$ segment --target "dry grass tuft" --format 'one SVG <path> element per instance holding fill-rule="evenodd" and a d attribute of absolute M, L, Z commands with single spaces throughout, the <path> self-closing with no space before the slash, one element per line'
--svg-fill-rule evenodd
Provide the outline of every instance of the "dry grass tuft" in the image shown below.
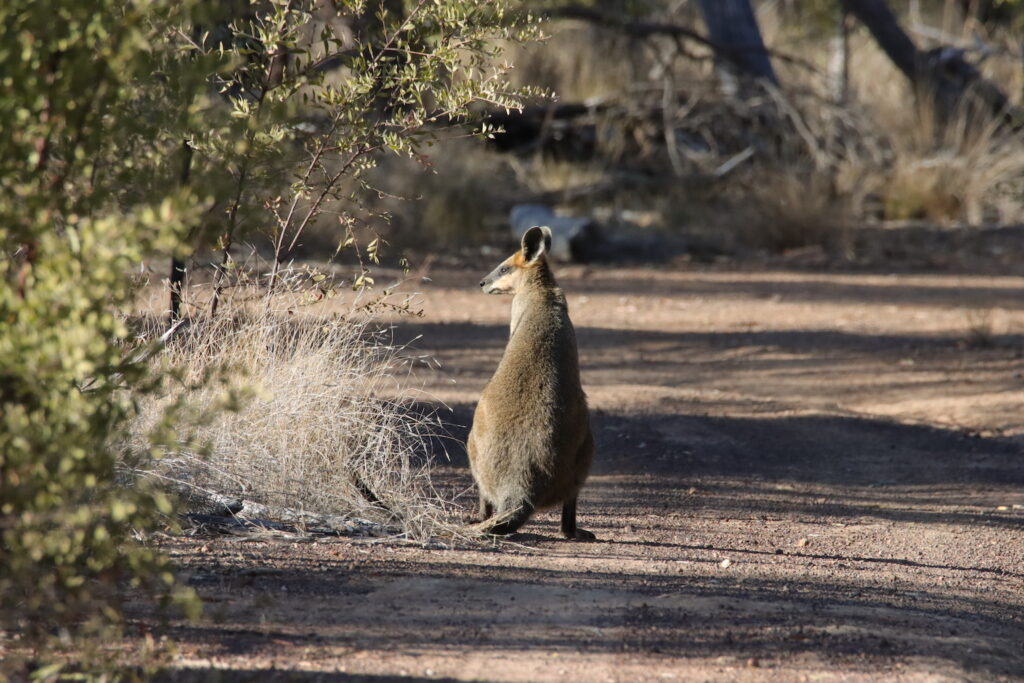
<path fill-rule="evenodd" d="M 883 196 L 886 217 L 896 219 L 923 218 L 940 223 L 961 222 L 970 225 L 1012 222 L 1021 219 L 1022 207 L 1019 200 L 1020 180 L 1024 175 L 1024 142 L 1019 135 L 1002 131 L 997 120 L 981 125 L 971 123 L 964 114 L 941 128 L 935 121 L 935 115 L 928 107 L 919 107 L 918 124 L 910 133 L 893 139 L 893 161 L 884 185 Z"/>
<path fill-rule="evenodd" d="M 183 370 L 185 382 L 169 388 L 167 397 L 145 403 L 135 431 L 142 435 L 159 418 L 161 405 L 182 393 L 190 409 L 211 415 L 193 439 L 201 448 L 187 444 L 153 464 L 148 473 L 171 483 L 185 495 L 214 493 L 273 507 L 372 520 L 416 538 L 431 536 L 445 523 L 446 506 L 431 484 L 431 458 L 425 442 L 439 425 L 435 416 L 415 403 L 407 386 L 408 364 L 386 329 L 376 329 L 371 317 L 318 314 L 313 307 L 302 307 L 299 293 L 276 297 L 271 305 L 254 290 L 236 290 L 234 299 L 223 304 L 218 318 L 197 317 L 187 322 L 159 359 Z M 250 394 L 234 412 L 216 409 L 228 389 Z M 210 373 L 223 373 L 225 381 L 192 387 L 192 381 Z"/>
<path fill-rule="evenodd" d="M 737 196 L 734 205 L 743 207 L 743 212 L 727 217 L 741 243 L 755 248 L 776 251 L 785 251 L 810 246 L 820 246 L 830 249 L 842 249 L 846 244 L 852 220 L 848 203 L 834 192 L 832 182 L 825 173 L 786 171 L 770 173 L 758 171 L 745 185 L 741 196 Z"/>
<path fill-rule="evenodd" d="M 555 94 L 563 101 L 583 101 L 601 99 L 628 91 L 646 66 L 645 56 L 636 43 L 627 37 L 580 21 L 568 20 L 550 23 L 546 28 L 552 34 L 545 41 L 513 46 L 510 55 L 516 67 L 510 74 L 514 87 L 535 86 Z"/>
<path fill-rule="evenodd" d="M 861 170 L 861 178 L 866 188 L 880 199 L 883 219 L 923 219 L 943 224 L 957 223 L 971 225 L 1014 223 L 1024 217 L 1020 188 L 1015 186 L 1024 175 L 1024 139 L 1002 128 L 998 120 L 986 122 L 971 118 L 964 112 L 942 125 L 930 98 L 926 95 L 916 96 L 908 82 L 874 42 L 866 35 L 855 35 L 851 41 L 851 84 L 855 99 L 867 112 L 866 122 L 872 134 L 885 139 L 886 152 L 884 161 L 872 159 Z M 985 62 L 983 72 L 1005 88 L 1012 97 L 1017 91 L 1007 85 L 1019 82 L 1024 75 L 1018 60 L 994 58 Z"/>
<path fill-rule="evenodd" d="M 996 337 L 993 311 L 989 309 L 968 310 L 965 314 L 966 324 L 963 345 L 972 348 L 990 348 L 994 346 Z"/>

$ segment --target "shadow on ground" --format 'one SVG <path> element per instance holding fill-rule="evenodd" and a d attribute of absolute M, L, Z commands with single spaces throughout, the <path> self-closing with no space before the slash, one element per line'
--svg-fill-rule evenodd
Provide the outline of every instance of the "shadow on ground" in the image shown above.
<path fill-rule="evenodd" d="M 813 330 L 692 333 L 576 326 L 576 332 L 581 350 L 584 354 L 608 350 L 631 351 L 638 347 L 650 347 L 666 355 L 702 349 L 722 350 L 749 347 L 772 347 L 792 352 L 847 352 L 852 353 L 938 349 L 962 352 L 965 344 L 964 335 L 865 334 L 832 330 Z M 395 342 L 408 345 L 415 340 L 415 349 L 428 351 L 451 346 L 445 341 L 454 335 L 474 350 L 503 350 L 508 338 L 508 327 L 504 325 L 484 325 L 472 323 L 447 322 L 443 323 L 404 323 L 394 330 Z M 1018 348 L 1024 351 L 1024 334 L 992 334 L 985 341 L 986 346 L 1001 348 Z M 584 370 L 596 369 L 592 363 L 584 363 Z"/>
<path fill-rule="evenodd" d="M 199 667 L 191 669 L 176 670 L 155 676 L 154 681 L 174 681 L 178 683 L 217 683 L 221 681 L 229 681 L 233 683 L 280 683 L 284 682 L 313 683 L 416 683 L 429 681 L 433 683 L 455 683 L 458 679 L 427 676 L 376 675 L 368 674 L 353 674 L 337 672 L 301 671 L 287 669 L 269 670 L 263 669 L 251 670 L 228 668 L 208 668 Z"/>
<path fill-rule="evenodd" d="M 671 573 L 598 572 L 587 569 L 547 569 L 483 566 L 476 562 L 379 561 L 377 574 L 368 580 L 343 563 L 293 561 L 276 575 L 242 579 L 198 571 L 193 581 L 201 593 L 212 584 L 235 598 L 209 610 L 221 624 L 171 630 L 173 638 L 214 644 L 210 657 L 264 654 L 301 647 L 342 655 L 362 651 L 389 652 L 398 657 L 428 650 L 450 654 L 510 652 L 517 656 L 644 653 L 662 657 L 771 661 L 810 659 L 817 663 L 852 656 L 883 659 L 924 657 L 982 676 L 1015 674 L 1024 660 L 1018 647 L 1024 635 L 1022 624 L 995 601 L 921 590 L 894 591 L 890 585 L 875 586 L 869 581 L 821 582 L 794 575 L 781 579 L 759 579 L 746 574 L 707 576 L 691 571 L 702 559 L 691 549 L 680 545 L 672 559 L 658 562 L 672 568 Z M 281 620 L 282 600 L 303 601 L 308 607 Z M 174 673 L 171 680 L 200 680 L 195 673 Z M 278 621 L 268 623 L 264 617 L 273 611 Z"/>

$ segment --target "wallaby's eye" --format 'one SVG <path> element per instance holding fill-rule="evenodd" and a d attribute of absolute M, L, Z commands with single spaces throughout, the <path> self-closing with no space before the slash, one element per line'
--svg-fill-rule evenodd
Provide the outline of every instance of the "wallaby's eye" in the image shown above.
<path fill-rule="evenodd" d="M 500 273 L 504 275 L 505 274 L 509 273 L 511 271 L 511 267 L 509 266 L 504 266 L 500 269 Z"/>

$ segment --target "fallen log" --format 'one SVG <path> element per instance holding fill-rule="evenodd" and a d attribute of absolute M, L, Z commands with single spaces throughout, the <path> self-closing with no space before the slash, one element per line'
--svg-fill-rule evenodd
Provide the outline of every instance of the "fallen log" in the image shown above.
<path fill-rule="evenodd" d="M 345 516 L 317 513 L 289 508 L 265 505 L 252 501 L 224 495 L 213 491 L 192 489 L 189 494 L 194 500 L 198 499 L 208 512 L 195 514 L 217 520 L 234 520 L 242 526 L 261 527 L 266 529 L 288 531 L 286 525 L 291 525 L 297 531 L 366 537 L 381 537 L 401 533 L 398 528 L 367 520 Z"/>

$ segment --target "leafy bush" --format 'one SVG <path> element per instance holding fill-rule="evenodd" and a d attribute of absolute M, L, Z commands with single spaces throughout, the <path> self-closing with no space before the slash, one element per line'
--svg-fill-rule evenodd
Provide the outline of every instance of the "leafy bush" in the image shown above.
<path fill-rule="evenodd" d="M 171 508 L 166 496 L 144 487 L 130 489 L 117 486 L 115 438 L 127 428 L 135 413 L 134 392 L 145 392 L 154 381 L 144 365 L 125 352 L 128 331 L 113 311 L 132 297 L 129 269 L 154 248 L 174 245 L 193 216 L 195 203 L 182 193 L 163 189 L 169 159 L 155 152 L 175 127 L 173 107 L 139 116 L 143 84 L 151 84 L 154 71 L 163 69 L 166 77 L 145 96 L 182 85 L 186 72 L 174 73 L 156 41 L 167 22 L 181 20 L 173 4 L 103 0 L 47 3 L 13 0 L 0 6 L 0 237 L 0 564 L 0 625 L 35 648 L 60 643 L 65 650 L 80 636 L 100 633 L 118 622 L 120 587 L 126 581 L 186 597 L 158 553 L 132 540 L 132 533 L 150 531 Z M 138 457 L 154 457 L 172 437 L 176 406 L 169 406 Z"/>

